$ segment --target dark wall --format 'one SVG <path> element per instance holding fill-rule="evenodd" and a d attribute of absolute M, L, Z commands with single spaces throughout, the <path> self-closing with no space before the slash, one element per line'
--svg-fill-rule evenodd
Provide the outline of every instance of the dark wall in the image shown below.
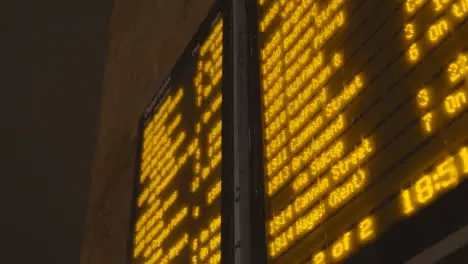
<path fill-rule="evenodd" d="M 92 183 L 90 188 L 85 237 L 83 243 L 81 264 L 116 264 L 127 263 L 127 241 L 130 229 L 130 219 L 133 184 L 136 164 L 138 120 L 144 109 L 158 89 L 206 15 L 212 4 L 213 0 L 115 0 L 110 26 L 110 38 L 108 54 L 105 69 L 99 133 L 92 171 Z"/>
<path fill-rule="evenodd" d="M 0 109 L 1 139 L 2 159 L 0 163 L 1 191 L 0 231 L 1 239 L 0 262 L 4 264 L 40 263 L 79 264 L 81 242 L 83 234 L 89 185 L 91 180 L 91 165 L 96 140 L 104 67 L 108 43 L 108 32 L 112 1 L 107 0 L 63 1 L 48 0 L 38 1 L 13 1 L 7 0 L 0 3 L 0 64 L 2 69 L 0 75 L 1 90 Z"/>

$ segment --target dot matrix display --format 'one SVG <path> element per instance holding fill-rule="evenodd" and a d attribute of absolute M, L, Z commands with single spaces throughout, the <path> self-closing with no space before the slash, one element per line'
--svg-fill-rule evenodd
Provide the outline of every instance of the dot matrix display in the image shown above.
<path fill-rule="evenodd" d="M 221 185 L 221 136 L 222 124 L 221 117 L 222 95 L 221 91 L 223 55 L 223 20 L 219 16 L 212 23 L 208 33 L 199 33 L 200 39 L 195 48 L 186 53 L 177 64 L 144 118 L 139 186 L 137 201 L 137 216 L 134 229 L 133 263 L 221 263 L 221 223 L 220 203 Z"/>
<path fill-rule="evenodd" d="M 265 184 L 267 215 L 266 223 L 269 263 L 336 263 L 346 260 L 360 248 L 374 240 L 394 223 L 411 217 L 468 178 L 468 146 L 466 129 L 468 125 L 468 63 L 468 27 L 466 20 L 468 13 L 468 0 L 383 0 L 257 0 L 258 13 L 260 83 L 262 105 Z"/>

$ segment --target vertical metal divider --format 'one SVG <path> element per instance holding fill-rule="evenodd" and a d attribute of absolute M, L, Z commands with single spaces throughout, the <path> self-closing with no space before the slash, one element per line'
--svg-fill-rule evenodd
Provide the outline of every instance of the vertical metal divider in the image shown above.
<path fill-rule="evenodd" d="M 252 263 L 267 263 L 267 250 L 266 231 L 265 182 L 263 158 L 263 134 L 262 99 L 260 83 L 260 71 L 258 29 L 258 6 L 256 0 L 246 0 L 246 16 L 248 55 L 247 71 L 248 73 L 248 92 L 250 138 L 250 159 L 251 163 L 250 170 L 252 207 L 251 208 L 252 238 L 252 245 L 254 245 L 254 252 L 252 252 Z"/>
<path fill-rule="evenodd" d="M 258 78 L 258 55 L 256 37 L 256 2 L 247 0 L 233 0 L 225 2 L 224 11 L 224 21 L 223 78 L 223 105 L 222 109 L 223 127 L 222 204 L 222 263 L 248 264 L 253 263 L 266 263 L 266 234 L 265 230 L 264 183 L 262 156 L 263 145 L 262 140 L 260 97 Z"/>
<path fill-rule="evenodd" d="M 138 122 L 137 141 L 137 145 L 135 159 L 136 159 L 135 174 L 132 191 L 131 208 L 130 219 L 129 234 L 127 241 L 127 246 L 126 250 L 127 258 L 126 262 L 129 264 L 133 264 L 133 257 L 134 245 L 133 247 L 135 236 L 135 227 L 137 212 L 137 197 L 139 193 L 139 189 L 140 187 L 139 183 L 140 179 L 141 161 L 142 149 L 144 126 L 144 117 L 142 116 Z"/>
<path fill-rule="evenodd" d="M 223 64 L 222 93 L 222 105 L 221 109 L 222 119 L 222 147 L 221 182 L 222 186 L 221 199 L 221 262 L 224 264 L 234 264 L 234 182 L 233 145 L 234 147 L 233 134 L 234 125 L 233 122 L 233 109 L 234 101 L 232 100 L 233 96 L 232 53 L 232 26 L 230 8 L 230 1 L 225 1 L 222 6 L 223 18 Z"/>
<path fill-rule="evenodd" d="M 252 230 L 250 221 L 251 207 L 251 185 L 249 169 L 250 167 L 249 157 L 250 147 L 250 139 L 248 123 L 249 116 L 248 93 L 247 95 L 248 83 L 246 65 L 247 67 L 247 54 L 246 21 L 245 0 L 233 0 L 231 9 L 232 35 L 232 70 L 233 78 L 232 82 L 233 92 L 233 150 L 234 156 L 233 160 L 234 170 L 234 196 L 235 200 L 234 207 L 234 231 L 235 249 L 234 260 L 236 264 L 250 264 L 250 259 L 252 246 L 251 235 Z"/>

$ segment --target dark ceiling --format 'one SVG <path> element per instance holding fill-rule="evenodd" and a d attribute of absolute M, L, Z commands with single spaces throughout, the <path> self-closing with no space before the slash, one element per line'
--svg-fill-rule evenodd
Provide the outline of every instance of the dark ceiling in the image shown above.
<path fill-rule="evenodd" d="M 89 0 L 73 1 L 37 0 L 17 1 L 7 0 L 0 3 L 0 39 L 1 91 L 0 116 L 2 135 L 2 156 L 7 157 L 0 162 L 1 190 L 1 209 L 0 218 L 1 238 L 0 263 L 5 264 L 39 263 L 58 264 L 78 263 L 83 232 L 92 158 L 97 132 L 101 91 L 106 53 L 111 5 L 111 0 Z"/>

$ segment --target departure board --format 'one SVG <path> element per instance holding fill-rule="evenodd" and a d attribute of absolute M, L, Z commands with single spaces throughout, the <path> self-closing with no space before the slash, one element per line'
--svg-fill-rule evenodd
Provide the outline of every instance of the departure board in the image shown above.
<path fill-rule="evenodd" d="M 258 52 L 262 113 L 263 161 L 265 182 L 267 243 L 269 263 L 343 263 L 361 248 L 373 242 L 387 229 L 418 214 L 426 207 L 462 184 L 468 177 L 468 85 L 466 81 L 468 77 L 468 0 L 257 0 Z"/>
<path fill-rule="evenodd" d="M 133 241 L 133 263 L 221 263 L 220 245 L 221 241 L 221 164 L 222 160 L 221 143 L 222 70 L 223 60 L 223 21 L 219 11 L 215 10 L 216 15 L 209 16 L 166 80 L 144 115 L 143 120 L 139 189 L 136 201 L 136 216 Z"/>

